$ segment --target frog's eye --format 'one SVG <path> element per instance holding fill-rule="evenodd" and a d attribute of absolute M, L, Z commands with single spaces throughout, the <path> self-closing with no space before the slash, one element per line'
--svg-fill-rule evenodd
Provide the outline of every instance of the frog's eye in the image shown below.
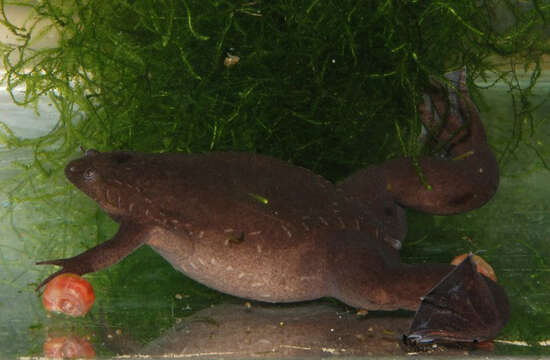
<path fill-rule="evenodd" d="M 96 170 L 92 168 L 87 168 L 83 173 L 83 177 L 85 181 L 93 181 L 96 179 L 97 175 Z"/>

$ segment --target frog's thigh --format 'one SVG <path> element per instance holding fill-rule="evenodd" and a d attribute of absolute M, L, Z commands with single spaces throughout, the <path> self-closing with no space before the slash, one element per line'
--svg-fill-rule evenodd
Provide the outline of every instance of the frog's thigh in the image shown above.
<path fill-rule="evenodd" d="M 160 227 L 156 227 L 151 231 L 150 236 L 146 243 L 148 245 L 167 260 L 175 267 L 180 270 L 186 270 L 182 268 L 186 262 L 186 261 L 194 252 L 194 243 L 191 238 L 191 237 L 183 233 L 176 233 Z"/>

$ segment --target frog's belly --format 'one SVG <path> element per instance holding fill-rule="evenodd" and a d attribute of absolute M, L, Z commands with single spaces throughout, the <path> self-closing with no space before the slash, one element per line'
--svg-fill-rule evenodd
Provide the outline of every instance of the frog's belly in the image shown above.
<path fill-rule="evenodd" d="M 172 233 L 158 229 L 147 243 L 177 269 L 196 281 L 222 292 L 241 297 L 270 302 L 288 302 L 310 300 L 328 295 L 326 271 L 326 255 L 324 247 L 318 245 L 311 239 L 299 241 L 279 243 L 271 241 L 260 233 L 246 236 L 243 241 L 224 234 L 205 231 L 193 239 L 177 236 Z"/>

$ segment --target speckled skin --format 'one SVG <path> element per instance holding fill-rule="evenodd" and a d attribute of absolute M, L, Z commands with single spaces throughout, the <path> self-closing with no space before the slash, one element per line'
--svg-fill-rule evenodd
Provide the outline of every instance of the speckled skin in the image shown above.
<path fill-rule="evenodd" d="M 432 189 L 427 191 L 410 159 L 398 159 L 358 172 L 337 186 L 308 170 L 267 156 L 245 153 L 176 154 L 148 154 L 129 152 L 100 153 L 92 150 L 67 165 L 66 176 L 77 187 L 93 199 L 122 226 L 113 238 L 73 258 L 41 262 L 62 266 L 59 272 L 89 273 L 116 263 L 144 243 L 150 246 L 186 275 L 217 290 L 241 297 L 271 302 L 292 302 L 331 296 L 353 306 L 369 309 L 417 309 L 421 298 L 451 270 L 451 266 L 440 264 L 410 265 L 402 264 L 397 250 L 406 233 L 406 222 L 402 206 L 440 214 L 461 212 L 481 206 L 493 195 L 498 184 L 498 170 L 495 159 L 487 146 L 478 113 L 468 96 L 464 83 L 464 72 L 450 74 L 463 98 L 451 91 L 448 97 L 443 87 L 437 83 L 421 108 L 424 124 L 430 129 L 442 123 L 434 113 L 451 109 L 451 119 L 437 130 L 436 143 L 442 145 L 450 139 L 448 132 L 467 123 L 459 137 L 446 144 L 445 158 L 424 157 L 419 160 L 420 167 Z"/>

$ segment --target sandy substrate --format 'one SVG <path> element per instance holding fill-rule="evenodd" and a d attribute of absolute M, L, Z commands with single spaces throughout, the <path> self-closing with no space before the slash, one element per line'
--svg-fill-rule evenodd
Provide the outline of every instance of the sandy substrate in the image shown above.
<path fill-rule="evenodd" d="M 140 355 L 175 357 L 262 358 L 303 357 L 324 357 L 333 355 L 356 356 L 434 355 L 443 356 L 469 355 L 474 352 L 478 355 L 488 354 L 482 350 L 470 348 L 449 348 L 441 346 L 432 346 L 422 349 L 409 348 L 402 343 L 402 336 L 409 328 L 413 317 L 396 317 L 391 314 L 376 314 L 358 315 L 354 312 L 342 312 L 340 308 L 322 304 L 310 304 L 280 307 L 255 304 L 250 307 L 231 304 L 223 304 L 199 312 L 188 318 L 139 351 Z"/>

